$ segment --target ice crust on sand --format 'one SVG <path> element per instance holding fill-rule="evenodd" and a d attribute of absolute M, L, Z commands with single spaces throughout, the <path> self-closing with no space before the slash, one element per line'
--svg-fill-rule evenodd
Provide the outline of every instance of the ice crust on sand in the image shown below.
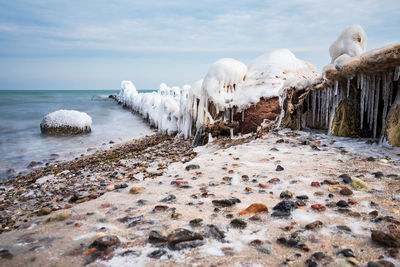
<path fill-rule="evenodd" d="M 79 128 L 83 129 L 89 127 L 90 129 L 92 122 L 92 120 L 90 116 L 86 113 L 73 110 L 59 110 L 54 112 L 50 113 L 44 117 L 41 123 L 41 125 L 51 127 L 56 127 L 67 126 Z"/>

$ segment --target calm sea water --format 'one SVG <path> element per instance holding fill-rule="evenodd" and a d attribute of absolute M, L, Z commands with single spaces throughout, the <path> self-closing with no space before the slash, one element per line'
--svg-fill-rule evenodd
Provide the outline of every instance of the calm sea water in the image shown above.
<path fill-rule="evenodd" d="M 0 180 L 13 175 L 17 172 L 26 172 L 28 164 L 32 161 L 41 162 L 41 166 L 49 162 L 72 159 L 83 154 L 93 153 L 95 150 L 109 148 L 111 140 L 117 143 L 152 134 L 151 130 L 141 118 L 124 109 L 107 96 L 111 94 L 117 94 L 118 90 L 27 90 L 22 91 L 0 90 Z M 85 112 L 92 117 L 92 133 L 83 136 L 63 137 L 53 137 L 41 135 L 40 124 L 44 115 L 60 109 L 71 109 Z M 89 153 L 88 148 L 93 148 Z"/>

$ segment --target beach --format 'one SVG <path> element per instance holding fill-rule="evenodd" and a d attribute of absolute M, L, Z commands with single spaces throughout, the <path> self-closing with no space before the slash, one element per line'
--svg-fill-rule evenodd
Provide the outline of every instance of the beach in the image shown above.
<path fill-rule="evenodd" d="M 381 261 L 389 266 L 399 265 L 397 245 L 400 225 L 398 199 L 400 172 L 400 152 L 398 148 L 385 148 L 365 139 L 342 138 L 300 131 L 276 130 L 232 139 L 220 138 L 205 146 L 195 148 L 191 146 L 191 141 L 163 135 L 155 135 L 113 147 L 112 149 L 55 166 L 47 167 L 3 185 L 0 192 L 3 218 L 0 245 L 2 266 L 196 266 L 305 266 L 316 263 L 322 266 L 366 266 L 369 261 Z M 382 231 L 394 238 L 391 243 L 378 232 L 372 237 L 373 231 Z"/>

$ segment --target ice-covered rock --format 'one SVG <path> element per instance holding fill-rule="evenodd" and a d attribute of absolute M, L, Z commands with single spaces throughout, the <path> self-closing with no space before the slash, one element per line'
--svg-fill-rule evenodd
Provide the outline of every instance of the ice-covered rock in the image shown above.
<path fill-rule="evenodd" d="M 330 46 L 329 50 L 331 58 L 331 63 L 335 65 L 341 65 L 348 59 L 352 57 L 358 56 L 366 51 L 367 39 L 366 33 L 360 25 L 353 25 L 344 29 L 336 41 Z"/>
<path fill-rule="evenodd" d="M 86 134 L 91 132 L 91 128 L 92 120 L 90 116 L 86 113 L 73 110 L 59 110 L 54 112 L 47 114 L 43 119 L 40 125 L 41 131 L 44 134 L 61 136 L 68 135 Z"/>

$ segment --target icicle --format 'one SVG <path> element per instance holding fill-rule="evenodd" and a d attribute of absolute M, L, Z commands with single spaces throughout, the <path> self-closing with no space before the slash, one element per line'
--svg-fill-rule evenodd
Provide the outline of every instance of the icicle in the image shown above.
<path fill-rule="evenodd" d="M 242 111 L 242 123 L 244 120 L 244 111 Z"/>
<path fill-rule="evenodd" d="M 373 138 L 377 138 L 376 137 L 377 128 L 378 120 L 377 121 L 379 105 L 380 95 L 380 83 L 379 76 L 375 78 L 375 92 L 376 90 L 375 99 L 375 105 L 373 117 Z"/>
<path fill-rule="evenodd" d="M 364 128 L 363 127 L 364 113 L 364 109 L 365 93 L 365 89 L 362 85 L 360 88 L 361 88 L 360 99 L 360 129 Z M 362 75 L 363 74 L 361 74 L 358 79 L 361 79 Z"/>
<path fill-rule="evenodd" d="M 350 81 L 351 81 L 349 77 L 347 80 L 347 98 L 349 98 L 350 85 Z"/>
<path fill-rule="evenodd" d="M 361 76 L 360 78 L 360 73 L 357 73 L 357 89 L 358 89 L 362 88 L 360 86 L 360 80 Z"/>
<path fill-rule="evenodd" d="M 398 81 L 400 78 L 400 66 L 398 66 L 395 68 L 394 81 Z"/>
<path fill-rule="evenodd" d="M 316 106 L 316 92 L 314 92 L 316 91 L 312 92 L 312 126 L 315 127 L 315 123 L 316 117 L 315 118 Z"/>
<path fill-rule="evenodd" d="M 338 89 L 339 81 L 337 80 L 336 79 L 334 83 L 335 91 L 335 95 L 339 94 L 338 93 Z"/>
<path fill-rule="evenodd" d="M 326 92 L 325 109 L 325 125 L 328 126 L 329 109 L 329 99 L 330 101 L 329 97 L 330 93 L 329 95 L 329 89 L 331 88 L 327 88 Z"/>
<path fill-rule="evenodd" d="M 233 128 L 230 128 L 230 138 L 232 139 L 234 136 Z"/>
<path fill-rule="evenodd" d="M 382 138 L 384 137 L 384 133 L 386 129 L 386 120 L 388 105 L 388 101 L 389 95 L 388 95 L 390 90 L 387 86 L 387 77 L 386 73 L 382 73 L 381 79 L 382 81 L 382 97 L 384 104 L 382 115 L 382 123 L 381 136 Z M 380 140 L 382 141 L 384 139 Z"/>
<path fill-rule="evenodd" d="M 389 105 L 393 104 L 392 103 L 393 88 L 393 76 L 392 78 L 393 73 L 391 72 L 390 71 L 387 75 L 387 81 L 388 85 L 386 85 L 390 88 L 389 95 Z"/>
<path fill-rule="evenodd" d="M 213 142 L 213 138 L 210 132 L 208 135 L 208 143 L 212 143 Z"/>

